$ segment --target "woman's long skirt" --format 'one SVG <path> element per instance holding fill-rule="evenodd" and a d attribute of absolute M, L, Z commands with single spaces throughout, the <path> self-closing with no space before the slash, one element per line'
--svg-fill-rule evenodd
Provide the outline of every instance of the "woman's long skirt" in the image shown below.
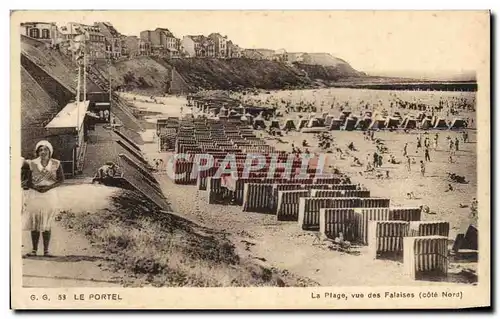
<path fill-rule="evenodd" d="M 56 214 L 58 213 L 58 195 L 57 188 L 55 188 L 43 193 L 38 192 L 32 189 L 27 190 L 23 190 L 23 210 L 22 214 L 23 218 L 23 230 L 32 231 L 50 231 Z"/>

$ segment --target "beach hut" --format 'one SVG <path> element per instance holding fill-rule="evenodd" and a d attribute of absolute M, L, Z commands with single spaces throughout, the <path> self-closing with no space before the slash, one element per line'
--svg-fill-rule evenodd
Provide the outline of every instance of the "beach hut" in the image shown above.
<path fill-rule="evenodd" d="M 357 118 L 355 117 L 350 117 L 348 118 L 347 118 L 343 127 L 343 129 L 347 131 L 351 131 L 355 130 L 355 127 L 357 122 Z"/>
<path fill-rule="evenodd" d="M 477 251 L 478 249 L 478 230 L 476 225 L 472 224 L 470 224 L 464 234 L 462 231 L 459 232 L 463 234 L 463 236 L 459 242 L 458 248 L 457 251 L 462 250 L 473 250 Z"/>
<path fill-rule="evenodd" d="M 431 121 L 431 127 L 434 127 L 436 125 L 438 117 L 436 116 L 432 116 Z"/>
<path fill-rule="evenodd" d="M 306 119 L 300 119 L 299 123 L 299 127 L 298 129 L 300 130 L 305 127 L 307 126 L 308 122 L 308 120 Z"/>
<path fill-rule="evenodd" d="M 417 120 L 413 118 L 409 117 L 405 117 L 401 125 L 401 128 L 406 129 L 416 129 L 417 125 Z"/>
<path fill-rule="evenodd" d="M 372 121 L 371 118 L 367 117 L 360 119 L 356 122 L 355 129 L 359 129 L 364 131 L 365 130 L 369 127 Z"/>
<path fill-rule="evenodd" d="M 462 119 L 455 118 L 452 122 L 449 128 L 450 129 L 462 129 L 466 128 L 466 121 Z"/>
<path fill-rule="evenodd" d="M 273 128 L 280 129 L 279 122 L 278 120 L 274 119 L 272 121 L 271 119 L 270 128 Z"/>
<path fill-rule="evenodd" d="M 430 128 L 432 127 L 431 124 L 431 119 L 427 118 L 424 118 L 420 124 L 420 129 L 425 129 L 425 130 Z"/>
<path fill-rule="evenodd" d="M 368 129 L 370 130 L 383 129 L 385 128 L 385 124 L 386 120 L 383 118 L 377 118 L 373 120 Z"/>
<path fill-rule="evenodd" d="M 442 118 L 438 118 L 434 126 L 435 129 L 447 129 L 449 128 L 447 122 L 446 124 L 446 120 Z"/>
<path fill-rule="evenodd" d="M 330 130 L 340 130 L 342 126 L 343 122 L 343 120 L 339 119 L 332 119 L 332 120 L 328 128 Z"/>
<path fill-rule="evenodd" d="M 285 122 L 282 128 L 282 130 L 286 131 L 287 130 L 297 130 L 296 126 L 293 120 L 288 118 Z"/>
<path fill-rule="evenodd" d="M 407 115 L 401 122 L 401 128 L 405 128 L 407 122 L 409 118 Z"/>
<path fill-rule="evenodd" d="M 251 125 L 253 124 L 254 117 L 249 113 L 247 113 L 243 115 L 246 119 L 246 123 L 247 123 Z"/>
<path fill-rule="evenodd" d="M 328 126 L 326 127 L 330 126 L 331 123 L 334 118 L 334 116 L 332 115 L 327 115 L 325 119 L 325 126 Z"/>
<path fill-rule="evenodd" d="M 217 109 L 215 108 L 209 108 L 207 113 L 209 114 L 207 115 L 213 116 L 217 116 L 218 114 Z"/>
<path fill-rule="evenodd" d="M 239 112 L 239 109 L 230 109 L 229 112 L 229 116 L 233 116 L 237 115 L 240 116 L 243 114 Z"/>
<path fill-rule="evenodd" d="M 245 110 L 246 111 L 244 106 L 240 104 L 236 109 L 237 110 L 239 114 L 245 114 Z"/>
<path fill-rule="evenodd" d="M 218 115 L 219 117 L 224 116 L 228 116 L 228 109 L 226 107 L 222 106 L 219 111 Z"/>
<path fill-rule="evenodd" d="M 387 117 L 387 119 L 385 121 L 385 127 L 389 129 L 393 128 L 397 128 L 400 124 L 400 120 L 398 118 L 394 117 Z"/>
<path fill-rule="evenodd" d="M 251 124 L 251 119 L 245 115 L 242 115 L 240 119 L 243 124 Z"/>
<path fill-rule="evenodd" d="M 266 125 L 263 118 L 260 115 L 256 117 L 253 122 L 253 128 L 256 129 L 266 129 Z"/>
<path fill-rule="evenodd" d="M 319 127 L 324 127 L 324 119 L 315 117 L 313 118 L 312 118 L 308 121 L 307 126 L 308 128 Z"/>

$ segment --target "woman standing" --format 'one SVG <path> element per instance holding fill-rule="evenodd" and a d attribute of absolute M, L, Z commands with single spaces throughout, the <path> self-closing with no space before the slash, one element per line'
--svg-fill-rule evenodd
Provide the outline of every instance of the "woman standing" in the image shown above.
<path fill-rule="evenodd" d="M 60 161 L 52 158 L 53 152 L 53 147 L 48 141 L 44 140 L 38 142 L 35 148 L 35 152 L 36 158 L 32 160 L 25 160 L 31 172 L 30 177 L 29 189 L 25 191 L 24 198 L 26 202 L 24 216 L 24 230 L 30 230 L 33 248 L 26 256 L 37 256 L 40 233 L 42 233 L 44 252 L 44 256 L 51 257 L 49 250 L 52 223 L 57 212 L 58 199 L 56 187 L 60 185 L 64 180 L 64 175 Z"/>

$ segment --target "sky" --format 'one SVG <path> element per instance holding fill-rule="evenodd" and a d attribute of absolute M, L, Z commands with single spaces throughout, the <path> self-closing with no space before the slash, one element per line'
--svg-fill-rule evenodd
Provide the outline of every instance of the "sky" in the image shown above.
<path fill-rule="evenodd" d="M 50 12 L 22 11 L 22 21 L 48 21 L 64 24 L 71 21 L 91 24 L 96 21 L 109 21 L 124 35 L 139 35 L 140 31 L 160 27 L 168 28 L 179 38 L 185 35 L 206 34 L 217 32 L 226 35 L 235 43 L 244 48 L 260 48 L 279 49 L 283 48 L 289 52 L 325 52 L 348 61 L 355 69 L 373 74 L 402 76 L 407 75 L 456 75 L 473 72 L 480 66 L 479 50 L 488 50 L 489 29 L 488 14 L 484 12 L 449 11 L 445 12 L 427 11 L 394 11 L 390 12 L 362 11 L 192 11 L 54 11 Z"/>

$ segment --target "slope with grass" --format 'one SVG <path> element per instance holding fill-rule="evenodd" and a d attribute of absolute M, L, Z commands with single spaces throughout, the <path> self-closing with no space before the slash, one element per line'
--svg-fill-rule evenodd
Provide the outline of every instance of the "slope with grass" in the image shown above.
<path fill-rule="evenodd" d="M 294 68 L 278 62 L 263 60 L 241 59 L 229 59 L 225 60 L 215 59 L 180 59 L 170 61 L 171 65 L 175 67 L 191 85 L 197 88 L 208 89 L 217 89 L 230 90 L 248 88 L 273 89 L 291 88 L 311 85 L 311 81 Z"/>
<path fill-rule="evenodd" d="M 239 256 L 232 242 L 226 238 L 226 232 L 206 228 L 170 212 L 157 211 L 153 205 L 141 195 L 131 191 L 122 190 L 111 195 L 111 206 L 93 211 L 67 211 L 60 214 L 62 225 L 84 235 L 108 256 L 107 268 L 122 274 L 121 283 L 126 286 L 166 286 L 173 287 L 180 286 L 203 287 L 251 286 L 284 286 L 290 284 L 283 280 L 275 270 L 261 266 L 253 261 Z"/>

